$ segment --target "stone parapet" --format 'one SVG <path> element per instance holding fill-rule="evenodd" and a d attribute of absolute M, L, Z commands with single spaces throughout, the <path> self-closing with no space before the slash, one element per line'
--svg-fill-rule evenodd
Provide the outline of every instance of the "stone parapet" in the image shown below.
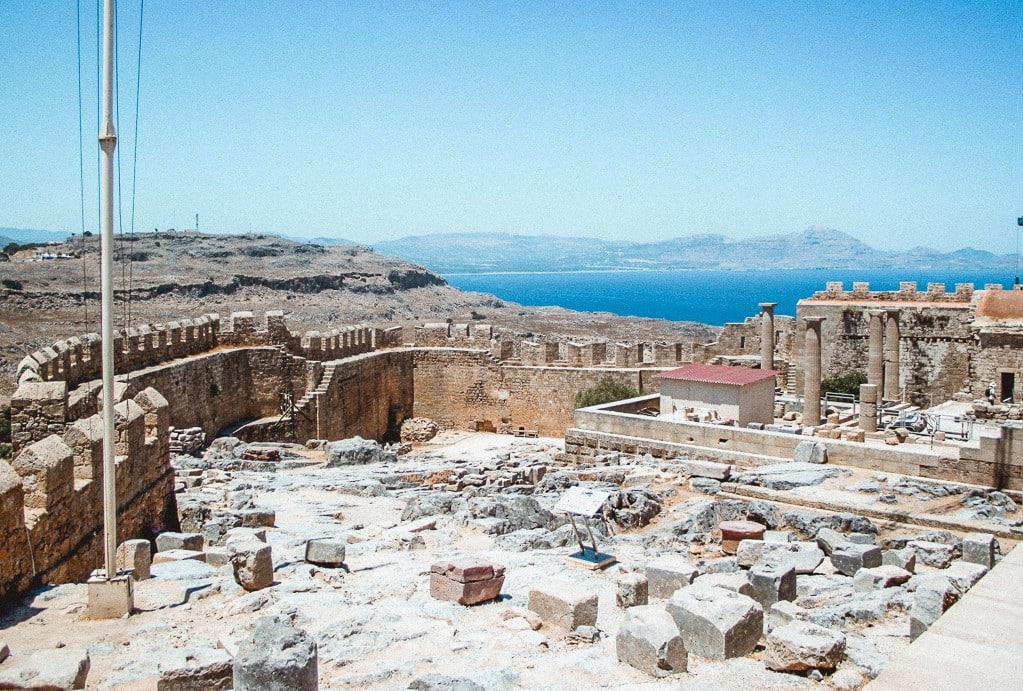
<path fill-rule="evenodd" d="M 901 282 L 899 290 L 871 291 L 869 282 L 854 282 L 850 291 L 845 290 L 844 282 L 827 282 L 824 290 L 815 292 L 809 300 L 833 301 L 837 300 L 891 302 L 961 302 L 968 303 L 972 300 L 975 288 L 973 283 L 957 283 L 953 292 L 948 291 L 945 283 L 928 283 L 925 291 L 918 290 L 918 284 L 913 281 Z M 1002 284 L 989 284 L 984 286 L 985 290 L 1002 290 Z"/>
<path fill-rule="evenodd" d="M 282 311 L 269 311 L 260 325 L 251 312 L 235 312 L 222 321 L 218 314 L 207 314 L 195 319 L 185 319 L 164 324 L 147 324 L 117 332 L 114 338 L 115 372 L 123 374 L 210 352 L 220 347 L 250 347 L 277 346 L 293 354 L 312 360 L 340 359 L 382 348 L 400 346 L 400 329 L 381 330 L 362 326 L 354 326 L 322 332 L 314 330 L 304 334 L 288 331 Z M 64 381 L 70 387 L 101 377 L 101 340 L 98 334 L 90 333 L 63 340 L 26 356 L 18 365 L 18 380 L 22 383 L 34 381 Z"/>
<path fill-rule="evenodd" d="M 85 580 L 102 561 L 102 421 L 98 415 L 68 422 L 62 430 L 22 447 L 9 465 L 0 461 L 0 541 L 5 555 L 0 561 L 0 599 L 37 585 Z M 119 539 L 148 538 L 169 526 L 164 523 L 175 516 L 172 469 L 169 460 L 167 401 L 154 389 L 144 389 L 133 399 L 124 400 L 117 405 L 115 451 Z"/>

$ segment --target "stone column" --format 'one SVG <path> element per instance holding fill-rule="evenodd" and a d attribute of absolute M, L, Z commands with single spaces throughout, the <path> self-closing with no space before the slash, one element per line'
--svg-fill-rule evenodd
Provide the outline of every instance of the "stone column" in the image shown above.
<path fill-rule="evenodd" d="M 900 378 L 899 365 L 900 337 L 899 318 L 900 310 L 887 310 L 886 315 L 884 345 L 884 379 L 883 398 L 889 400 L 895 400 L 899 399 Z"/>
<path fill-rule="evenodd" d="M 869 384 L 860 384 L 860 409 L 858 423 L 859 428 L 867 432 L 877 432 L 877 385 Z"/>
<path fill-rule="evenodd" d="M 821 414 L 820 400 L 821 394 L 821 327 L 824 317 L 806 317 L 804 321 L 806 325 L 804 356 L 804 396 L 803 425 L 816 427 L 820 424 Z"/>
<path fill-rule="evenodd" d="M 868 348 L 868 383 L 880 389 L 883 385 L 884 367 L 884 359 L 883 346 L 884 334 L 883 311 L 869 311 Z"/>
<path fill-rule="evenodd" d="M 761 369 L 766 370 L 774 370 L 774 350 L 775 346 L 774 337 L 774 318 L 773 311 L 778 303 L 764 302 L 759 304 L 763 311 L 761 319 Z"/>

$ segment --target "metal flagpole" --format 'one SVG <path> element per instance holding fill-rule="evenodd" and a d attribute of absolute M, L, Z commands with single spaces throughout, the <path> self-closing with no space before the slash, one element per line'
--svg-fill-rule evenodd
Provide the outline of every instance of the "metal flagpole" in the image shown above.
<path fill-rule="evenodd" d="M 102 75 L 102 112 L 99 136 L 99 144 L 102 151 L 100 184 L 101 188 L 101 232 L 102 398 L 104 441 L 103 448 L 103 486 L 105 557 L 105 575 L 108 580 L 116 577 L 116 500 L 114 442 L 114 351 L 113 328 L 113 193 L 114 153 L 117 141 L 113 118 L 113 97 L 115 0 L 104 0 L 103 70 Z"/>

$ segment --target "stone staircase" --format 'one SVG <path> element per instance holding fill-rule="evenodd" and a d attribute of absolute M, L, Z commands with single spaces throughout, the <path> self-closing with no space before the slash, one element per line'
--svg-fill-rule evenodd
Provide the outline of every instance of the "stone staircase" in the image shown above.
<path fill-rule="evenodd" d="M 787 366 L 786 377 L 786 392 L 789 394 L 796 395 L 796 368 L 794 363 L 790 362 Z"/>
<path fill-rule="evenodd" d="M 335 373 L 338 361 L 325 362 L 323 373 L 316 387 L 308 392 L 300 399 L 295 404 L 296 411 L 309 414 L 312 400 L 319 394 L 324 394 L 328 391 Z"/>

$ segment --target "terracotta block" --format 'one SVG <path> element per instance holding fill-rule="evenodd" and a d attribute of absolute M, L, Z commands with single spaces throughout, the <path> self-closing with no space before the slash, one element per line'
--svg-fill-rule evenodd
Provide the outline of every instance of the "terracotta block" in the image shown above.
<path fill-rule="evenodd" d="M 462 559 L 448 562 L 439 562 L 431 565 L 430 582 L 431 596 L 437 599 L 455 602 L 464 605 L 473 605 L 495 599 L 499 596 L 504 582 L 504 566 L 482 562 L 470 559 Z"/>

